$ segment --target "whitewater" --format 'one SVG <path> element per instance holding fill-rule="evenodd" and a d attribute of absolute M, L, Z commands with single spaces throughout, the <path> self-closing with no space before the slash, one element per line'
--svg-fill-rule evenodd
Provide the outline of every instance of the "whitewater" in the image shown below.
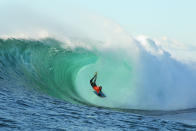
<path fill-rule="evenodd" d="M 4 130 L 22 130 L 31 129 L 36 130 L 40 129 L 45 130 L 64 130 L 68 129 L 75 130 L 177 130 L 196 130 L 196 119 L 194 118 L 196 106 L 195 98 L 196 94 L 196 68 L 195 47 L 189 47 L 168 38 L 153 38 L 143 35 L 133 37 L 128 33 L 118 24 L 101 16 L 82 12 L 82 19 L 78 14 L 69 18 L 70 14 L 65 14 L 66 17 L 55 18 L 55 15 L 62 11 L 61 7 L 53 12 L 47 12 L 53 7 L 48 7 L 42 13 L 38 13 L 34 10 L 41 7 L 32 7 L 31 12 L 25 8 L 21 9 L 18 4 L 11 14 L 6 8 L 1 8 L 1 12 L 2 20 L 0 26 L 2 30 L 0 32 L 0 104 L 0 128 Z M 98 72 L 97 84 L 103 86 L 103 91 L 107 97 L 101 98 L 94 94 L 89 82 L 95 72 Z"/>

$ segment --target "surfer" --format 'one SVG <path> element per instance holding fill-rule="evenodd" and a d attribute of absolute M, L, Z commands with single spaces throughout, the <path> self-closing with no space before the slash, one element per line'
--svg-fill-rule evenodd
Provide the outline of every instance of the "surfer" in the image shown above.
<path fill-rule="evenodd" d="M 97 86 L 96 83 L 97 76 L 97 72 L 95 72 L 95 74 L 91 80 L 90 79 L 90 83 L 92 87 L 97 93 L 99 96 L 100 91 L 101 93 L 102 87 L 103 86 Z"/>

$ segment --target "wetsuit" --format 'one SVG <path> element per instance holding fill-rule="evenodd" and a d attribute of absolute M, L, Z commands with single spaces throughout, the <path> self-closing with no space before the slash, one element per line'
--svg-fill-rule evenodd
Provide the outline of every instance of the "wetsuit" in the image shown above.
<path fill-rule="evenodd" d="M 93 88 L 97 93 L 98 95 L 101 90 L 101 88 L 96 85 L 96 83 L 97 75 L 95 75 L 90 81 L 90 83 Z"/>

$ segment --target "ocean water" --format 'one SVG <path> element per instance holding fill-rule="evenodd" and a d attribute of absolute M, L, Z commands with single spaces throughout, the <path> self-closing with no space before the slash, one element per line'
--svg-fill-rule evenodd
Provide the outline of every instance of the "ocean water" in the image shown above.
<path fill-rule="evenodd" d="M 83 105 L 78 105 L 74 104 L 58 99 L 53 98 L 29 89 L 23 85 L 17 84 L 10 81 L 1 81 L 1 85 L 3 84 L 5 86 L 1 86 L 0 99 L 1 97 L 1 106 L 0 115 L 1 113 L 0 122 L 0 130 L 136 130 L 140 131 L 145 130 L 150 130 L 154 131 L 161 130 L 188 130 L 192 131 L 196 130 L 196 126 L 194 125 L 176 121 L 177 120 L 170 120 L 163 117 L 167 115 L 171 117 L 175 116 L 177 114 L 181 114 L 183 113 L 178 111 L 174 112 L 160 112 L 156 113 L 152 111 L 150 112 L 141 111 L 133 110 L 127 111 L 110 109 L 106 109 L 99 107 L 95 107 Z M 188 111 L 190 114 L 196 111 Z"/>
<path fill-rule="evenodd" d="M 0 130 L 101 130 L 133 130 L 144 131 L 148 130 L 152 131 L 163 130 L 188 130 L 192 131 L 196 130 L 196 112 L 194 98 L 194 93 L 189 93 L 196 90 L 192 87 L 195 82 L 194 80 L 195 76 L 194 71 L 190 72 L 191 68 L 171 58 L 166 54 L 161 58 L 156 58 L 150 54 L 141 53 L 140 56 L 144 60 L 139 63 L 146 66 L 139 67 L 138 61 L 124 52 L 126 56 L 122 55 L 121 49 L 115 50 L 107 50 L 101 51 L 95 47 L 90 49 L 82 47 L 71 48 L 64 43 L 51 38 L 37 40 L 29 39 L 0 39 Z M 101 98 L 95 95 L 89 83 L 90 78 L 93 76 L 95 71 L 98 71 L 98 77 L 97 84 L 103 86 L 103 91 L 107 97 Z M 159 79 L 152 75 L 159 70 Z M 150 61 L 154 65 L 152 69 L 146 61 Z M 162 85 L 166 80 L 169 84 Z M 190 92 L 183 92 L 184 88 Z M 176 69 L 169 73 L 168 70 Z M 151 82 L 150 86 L 146 79 Z M 191 79 L 183 79 L 185 77 Z M 184 87 L 185 83 L 188 86 Z M 151 81 L 153 77 L 154 81 Z"/>
<path fill-rule="evenodd" d="M 97 107 L 82 105 L 73 104 L 62 100 L 51 97 L 41 93 L 37 93 L 36 91 L 29 89 L 23 85 L 17 84 L 10 81 L 1 81 L 0 102 L 0 115 L 0 130 L 64 130 L 100 130 L 132 130 L 141 131 L 150 130 L 154 131 L 161 130 L 188 130 L 192 131 L 196 130 L 196 125 L 187 123 L 179 120 L 174 117 L 177 114 L 182 114 L 185 112 L 192 114 L 196 111 L 187 111 L 181 112 L 177 111 L 171 112 L 160 112 L 156 113 L 153 111 L 147 112 L 134 110 L 136 111 L 121 111 L 112 109 L 108 109 Z M 174 118 L 173 120 L 168 119 L 169 117 Z M 185 119 L 182 116 L 180 119 L 181 120 Z"/>

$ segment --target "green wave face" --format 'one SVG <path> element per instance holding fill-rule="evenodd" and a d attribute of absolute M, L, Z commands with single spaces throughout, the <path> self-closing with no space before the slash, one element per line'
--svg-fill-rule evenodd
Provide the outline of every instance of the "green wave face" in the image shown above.
<path fill-rule="evenodd" d="M 67 48 L 65 49 L 60 46 L 64 43 L 51 39 L 47 39 L 38 41 L 32 40 L 27 40 L 9 39 L 7 40 L 0 40 L 0 62 L 1 76 L 5 78 L 5 74 L 10 77 L 7 79 L 15 79 L 20 82 L 31 87 L 55 97 L 60 98 L 72 103 L 81 103 L 97 105 L 101 106 L 114 107 L 122 105 L 123 98 L 125 98 L 126 92 L 130 91 L 131 83 L 132 83 L 130 74 L 133 73 L 132 69 L 131 64 L 126 62 L 116 54 L 111 55 L 111 52 L 107 51 L 104 51 L 101 53 L 97 51 L 90 51 L 83 48 L 79 48 L 71 49 Z M 107 97 L 103 99 L 95 95 L 90 85 L 89 81 L 93 76 L 95 71 L 99 72 L 98 73 L 97 85 L 103 85 L 103 91 Z"/>
<path fill-rule="evenodd" d="M 34 41 L 28 40 L 21 40 L 12 39 L 8 40 L 1 40 L 0 49 L 1 70 L 7 71 L 7 73 L 11 78 L 15 78 L 19 79 L 30 86 L 38 89 L 53 96 L 67 100 L 73 102 L 74 99 L 77 99 L 79 94 L 76 91 L 75 84 L 75 80 L 77 73 L 80 69 L 82 67 L 91 63 L 95 62 L 97 58 L 94 54 L 86 50 L 82 49 L 77 49 L 73 50 L 69 49 L 64 49 L 60 47 L 61 43 L 57 41 L 53 40 Z"/>

